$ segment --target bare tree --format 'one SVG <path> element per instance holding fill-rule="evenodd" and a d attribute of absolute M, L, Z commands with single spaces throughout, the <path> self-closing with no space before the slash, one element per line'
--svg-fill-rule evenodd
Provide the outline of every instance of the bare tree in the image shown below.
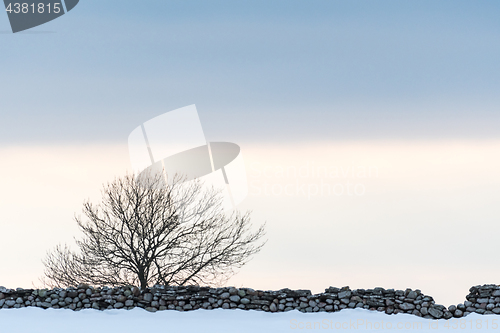
<path fill-rule="evenodd" d="M 84 203 L 83 212 L 86 218 L 76 217 L 76 221 L 84 236 L 81 240 L 75 240 L 80 251 L 74 252 L 67 246 L 57 246 L 53 251 L 49 251 L 44 261 L 45 275 L 53 286 L 71 286 L 83 283 L 94 285 L 140 285 L 142 289 L 154 284 L 175 285 L 220 283 L 234 274 L 234 269 L 243 266 L 253 254 L 258 253 L 264 244 L 260 240 L 264 234 L 264 224 L 252 233 L 249 213 L 241 215 L 237 212 L 228 215 L 223 212 L 221 193 L 212 189 L 206 191 L 199 181 L 184 182 L 184 178 L 176 175 L 167 183 L 161 173 L 139 178 L 128 175 L 105 185 L 102 191 L 102 202 L 97 206 L 88 201 Z"/>

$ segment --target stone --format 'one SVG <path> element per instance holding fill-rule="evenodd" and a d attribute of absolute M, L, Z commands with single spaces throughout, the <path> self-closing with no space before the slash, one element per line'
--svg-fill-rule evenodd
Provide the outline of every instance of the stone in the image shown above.
<path fill-rule="evenodd" d="M 237 295 L 238 293 L 238 289 L 237 289 L 234 287 L 230 287 L 229 289 L 229 293 L 232 295 Z"/>
<path fill-rule="evenodd" d="M 449 319 L 453 317 L 453 314 L 452 313 L 448 311 L 444 311 L 443 316 L 444 319 Z"/>
<path fill-rule="evenodd" d="M 124 307 L 124 304 L 122 302 L 118 302 L 113 305 L 113 306 L 115 309 L 119 309 Z"/>
<path fill-rule="evenodd" d="M 500 289 L 493 291 L 492 296 L 495 297 L 500 297 Z"/>
<path fill-rule="evenodd" d="M 131 292 L 135 297 L 137 297 L 141 294 L 141 290 L 137 287 L 132 287 Z"/>
<path fill-rule="evenodd" d="M 14 306 L 16 303 L 16 301 L 14 300 L 7 300 L 6 302 L 5 300 L 5 305 L 9 306 L 10 307 Z"/>
<path fill-rule="evenodd" d="M 229 297 L 230 301 L 237 303 L 240 301 L 240 296 L 238 295 L 233 295 Z"/>
<path fill-rule="evenodd" d="M 380 307 L 384 307 L 386 305 L 391 306 L 389 305 L 394 305 L 394 302 L 391 301 L 389 304 L 379 301 L 370 299 L 365 303 L 371 307 L 377 308 Z"/>
<path fill-rule="evenodd" d="M 239 290 L 238 291 L 238 295 L 241 297 L 245 297 L 246 295 L 246 294 L 245 290 L 241 289 Z"/>
<path fill-rule="evenodd" d="M 228 303 L 223 303 L 222 306 L 223 309 L 229 309 L 230 307 Z"/>
<path fill-rule="evenodd" d="M 456 311 L 455 309 L 454 316 L 454 317 L 459 318 L 463 316 L 463 312 L 461 310 L 457 309 Z"/>
<path fill-rule="evenodd" d="M 412 291 L 409 291 L 406 297 L 410 299 L 416 299 L 418 295 L 416 291 L 410 290 Z"/>
<path fill-rule="evenodd" d="M 496 314 L 500 314 L 500 308 L 497 307 L 497 308 L 492 309 L 491 311 Z"/>
<path fill-rule="evenodd" d="M 448 307 L 448 310 L 453 313 L 454 312 L 456 311 L 457 307 L 454 305 L 452 305 Z"/>
<path fill-rule="evenodd" d="M 414 305 L 410 303 L 402 303 L 404 304 L 399 304 L 399 308 L 402 310 L 407 311 L 415 309 L 415 305 Z"/>
<path fill-rule="evenodd" d="M 117 297 L 117 302 L 121 302 L 122 303 L 126 301 L 127 299 L 128 298 L 123 295 L 121 295 Z"/>
<path fill-rule="evenodd" d="M 269 307 L 270 311 L 272 312 L 276 312 L 277 310 L 276 304 L 274 303 L 272 303 Z"/>
<path fill-rule="evenodd" d="M 152 313 L 157 312 L 157 309 L 153 307 L 146 307 L 145 310 L 149 312 L 154 312 Z"/>
<path fill-rule="evenodd" d="M 338 297 L 339 299 L 350 298 L 351 296 L 351 291 L 349 290 L 345 290 L 347 291 L 343 291 L 338 293 Z"/>
<path fill-rule="evenodd" d="M 227 299 L 232 295 L 228 292 L 226 292 L 222 293 L 220 296 L 219 295 L 220 299 Z"/>
<path fill-rule="evenodd" d="M 250 302 L 251 301 L 247 298 L 242 298 L 241 300 L 240 298 L 240 303 L 243 304 L 249 304 Z"/>
<path fill-rule="evenodd" d="M 357 296 L 352 296 L 350 300 L 353 302 L 362 302 L 362 301 L 361 297 Z"/>
<path fill-rule="evenodd" d="M 51 304 L 46 302 L 42 302 L 41 305 L 41 307 L 46 309 L 50 307 L 51 305 Z"/>
<path fill-rule="evenodd" d="M 443 311 L 439 310 L 435 308 L 429 308 L 428 311 L 429 314 L 433 317 L 437 319 L 442 318 L 443 316 Z"/>
<path fill-rule="evenodd" d="M 153 295 L 151 293 L 147 293 L 143 295 L 143 299 L 148 302 L 151 302 L 153 299 Z"/>
<path fill-rule="evenodd" d="M 22 298 L 20 297 L 19 296 L 16 300 L 16 303 L 19 304 L 23 304 L 24 302 Z"/>

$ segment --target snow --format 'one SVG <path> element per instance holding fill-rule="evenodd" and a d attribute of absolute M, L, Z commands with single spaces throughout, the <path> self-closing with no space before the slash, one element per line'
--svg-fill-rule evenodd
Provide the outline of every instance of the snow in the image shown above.
<path fill-rule="evenodd" d="M 131 310 L 111 310 L 101 311 L 90 309 L 79 311 L 48 309 L 32 308 L 0 309 L 0 333 L 41 333 L 118 332 L 122 333 L 155 332 L 237 333 L 258 332 L 326 332 L 330 331 L 381 332 L 388 330 L 411 332 L 499 332 L 500 317 L 492 315 L 484 315 L 472 314 L 463 319 L 439 320 L 429 320 L 407 314 L 387 315 L 383 313 L 361 309 L 347 309 L 333 313 L 302 313 L 296 310 L 283 313 L 270 313 L 259 311 L 227 310 L 222 309 L 181 312 L 170 310 L 151 313 L 139 308 Z"/>

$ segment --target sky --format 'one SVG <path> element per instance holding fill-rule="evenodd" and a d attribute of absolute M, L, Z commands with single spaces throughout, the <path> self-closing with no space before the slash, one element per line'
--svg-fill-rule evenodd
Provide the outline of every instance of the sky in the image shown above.
<path fill-rule="evenodd" d="M 266 289 L 303 288 L 317 292 L 330 285 L 366 288 L 377 286 L 420 289 L 444 303 L 459 303 L 473 284 L 497 283 L 500 270 L 494 266 L 498 251 L 495 235 L 499 234 L 499 168 L 500 82 L 500 4 L 496 1 L 218 1 L 110 1 L 82 0 L 73 11 L 54 21 L 25 32 L 11 34 L 7 16 L 0 14 L 0 199 L 0 227 L 9 237 L 0 242 L 1 253 L 14 253 L 0 269 L 0 285 L 29 287 L 42 273 L 41 259 L 46 251 L 79 235 L 73 218 L 86 198 L 98 200 L 101 185 L 130 169 L 126 139 L 132 130 L 145 121 L 171 110 L 196 103 L 207 140 L 228 141 L 241 145 L 251 192 L 240 208 L 252 210 L 256 225 L 267 221 L 268 242 L 263 251 L 231 280 L 232 284 Z M 364 194 L 348 195 L 348 180 Z M 357 169 L 378 170 L 367 177 L 358 177 Z M 311 174 L 323 167 L 340 176 Z M 328 193 L 336 185 L 346 191 L 339 195 Z M 285 193 L 285 188 L 297 190 L 292 196 Z M 306 176 L 292 172 L 301 168 Z"/>

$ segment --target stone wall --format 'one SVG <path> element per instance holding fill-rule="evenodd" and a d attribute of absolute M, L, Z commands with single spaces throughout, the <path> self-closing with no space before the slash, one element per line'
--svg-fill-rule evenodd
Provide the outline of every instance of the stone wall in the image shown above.
<path fill-rule="evenodd" d="M 234 287 L 216 288 L 188 286 L 184 287 L 166 286 L 156 286 L 142 291 L 136 287 L 96 288 L 80 284 L 77 288 L 57 289 L 7 289 L 0 286 L 0 309 L 31 307 L 78 310 L 89 308 L 102 310 L 111 309 L 131 309 L 137 307 L 153 312 L 160 310 L 170 310 L 187 311 L 199 309 L 236 309 L 278 312 L 297 310 L 304 312 L 334 312 L 350 308 L 363 308 L 388 314 L 407 313 L 431 319 L 440 319 L 459 318 L 473 312 L 481 314 L 500 314 L 500 285 L 486 285 L 472 287 L 465 303 L 446 307 L 436 304 L 432 297 L 422 294 L 420 290 L 398 290 L 378 288 L 352 290 L 348 287 L 338 288 L 330 287 L 323 293 L 313 295 L 309 290 L 297 290 L 283 289 L 276 291 L 265 291 Z"/>

